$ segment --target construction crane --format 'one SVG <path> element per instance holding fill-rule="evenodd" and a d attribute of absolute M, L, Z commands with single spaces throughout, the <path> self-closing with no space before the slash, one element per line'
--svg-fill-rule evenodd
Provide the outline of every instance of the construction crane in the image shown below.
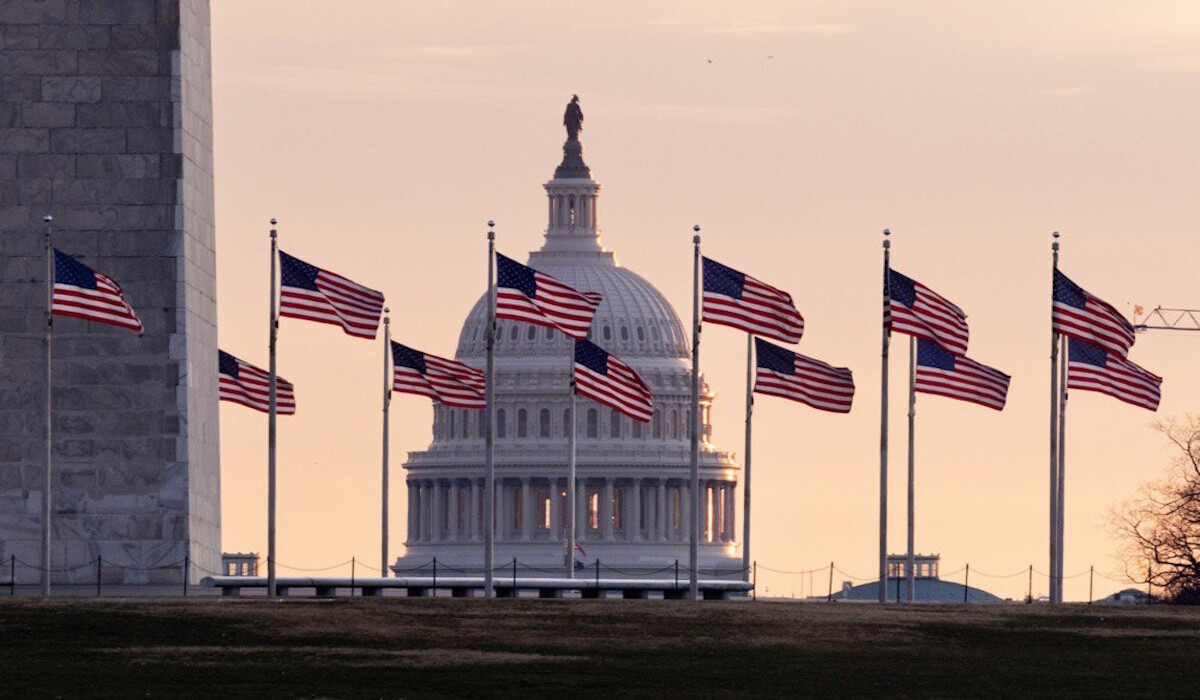
<path fill-rule="evenodd" d="M 1142 315 L 1143 308 L 1135 305 L 1135 321 L 1134 328 L 1136 332 L 1155 330 L 1200 331 L 1200 309 L 1180 309 L 1156 307 L 1147 314 L 1138 323 L 1137 318 Z"/>

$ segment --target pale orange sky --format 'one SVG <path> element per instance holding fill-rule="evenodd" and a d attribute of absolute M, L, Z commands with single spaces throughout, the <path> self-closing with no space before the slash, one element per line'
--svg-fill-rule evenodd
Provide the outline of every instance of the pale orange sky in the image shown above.
<path fill-rule="evenodd" d="M 1049 232 L 1063 231 L 1063 269 L 1082 285 L 1131 315 L 1132 304 L 1200 307 L 1195 279 L 1200 139 L 1200 6 L 1190 2 L 673 2 L 403 2 L 302 3 L 278 1 L 214 2 L 213 29 L 220 344 L 223 349 L 264 367 L 267 357 L 268 218 L 278 217 L 283 249 L 387 293 L 397 339 L 437 354 L 453 354 L 461 321 L 485 286 L 485 221 L 496 219 L 499 250 L 517 258 L 541 245 L 546 209 L 543 189 L 561 155 L 563 104 L 578 92 L 585 112 L 584 155 L 603 188 L 599 211 L 604 243 L 621 262 L 655 283 L 689 322 L 692 224 L 702 224 L 706 254 L 792 292 L 808 324 L 799 351 L 854 370 L 858 391 L 850 416 L 828 414 L 770 397 L 758 398 L 754 433 L 755 557 L 763 566 L 794 571 L 828 565 L 867 579 L 877 568 L 880 230 L 894 231 L 893 266 L 944 294 L 970 313 L 972 357 L 1014 375 L 1005 412 L 923 395 L 917 406 L 917 549 L 941 554 L 944 573 L 972 564 L 972 583 L 1003 596 L 1023 596 L 1025 576 L 991 579 L 981 575 L 1047 569 Z M 279 343 L 280 374 L 297 385 L 299 414 L 280 420 L 279 562 L 320 568 L 356 557 L 378 564 L 381 345 L 346 336 L 333 327 L 284 319 Z M 1148 426 L 1157 416 L 1098 394 L 1074 392 L 1068 411 L 1066 573 L 1115 573 L 1115 544 L 1104 530 L 1105 511 L 1163 469 L 1167 449 Z M 266 418 L 239 405 L 221 405 L 223 547 L 266 553 Z M 744 335 L 715 325 L 706 333 L 701 365 L 716 393 L 713 436 L 718 448 L 742 453 Z M 1198 336 L 1140 335 L 1130 359 L 1165 377 L 1162 418 L 1196 409 Z M 431 406 L 421 397 L 398 395 L 392 404 L 392 556 L 401 554 L 406 519 L 403 456 L 430 439 Z M 893 341 L 890 550 L 904 550 L 906 337 Z M 760 594 L 807 594 L 807 578 L 763 574 Z M 1085 575 L 1066 581 L 1067 599 L 1087 597 Z M 1098 596 L 1122 586 L 1097 577 Z"/>

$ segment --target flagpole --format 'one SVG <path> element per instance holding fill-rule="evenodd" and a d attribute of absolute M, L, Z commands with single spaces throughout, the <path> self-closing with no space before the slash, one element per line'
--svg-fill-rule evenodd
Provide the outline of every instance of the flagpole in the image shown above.
<path fill-rule="evenodd" d="M 382 495 L 381 512 L 381 577 L 387 578 L 388 574 L 389 496 L 389 413 L 392 385 L 389 376 L 390 334 L 390 324 L 389 309 L 384 307 L 384 332 L 383 375 L 384 383 L 382 420 L 382 472 L 381 491 Z"/>
<path fill-rule="evenodd" d="M 269 331 L 268 436 L 268 596 L 273 597 L 277 595 L 276 574 L 276 452 L 277 382 L 276 351 L 278 328 L 278 320 L 276 316 L 277 238 L 276 219 L 272 217 L 270 235 L 270 319 Z"/>
<path fill-rule="evenodd" d="M 1056 512 L 1057 516 L 1057 600 L 1063 603 L 1063 591 L 1065 552 L 1064 538 L 1065 534 L 1064 522 L 1065 518 L 1065 424 L 1066 420 L 1068 365 L 1069 367 L 1068 340 L 1066 336 L 1060 336 L 1059 424 L 1058 443 L 1058 487 Z"/>
<path fill-rule="evenodd" d="M 888 417 L 888 364 L 890 333 L 889 326 L 885 321 L 882 334 L 881 367 L 881 411 L 880 444 L 879 557 L 879 570 L 878 603 L 887 603 L 887 501 Z M 884 253 L 884 315 L 890 315 L 890 230 L 885 228 L 883 245 Z"/>
<path fill-rule="evenodd" d="M 494 377 L 495 313 L 496 298 L 495 291 L 495 244 L 494 221 L 489 220 L 487 236 L 488 244 L 488 269 L 485 400 L 485 460 L 484 521 L 485 540 L 484 563 L 484 597 L 491 598 L 494 592 L 493 580 L 495 528 L 495 502 L 494 438 L 495 434 Z"/>
<path fill-rule="evenodd" d="M 692 371 L 691 382 L 690 457 L 691 506 L 691 521 L 689 551 L 689 597 L 693 600 L 699 600 L 699 539 L 701 510 L 699 488 L 699 359 L 701 327 L 699 299 L 701 254 L 700 249 L 700 225 L 694 225 L 693 305 Z"/>
<path fill-rule="evenodd" d="M 914 546 L 915 514 L 914 496 L 915 492 L 915 410 L 916 336 L 910 336 L 909 381 L 908 442 L 907 522 L 906 583 L 906 601 L 912 603 L 915 597 Z"/>
<path fill-rule="evenodd" d="M 754 345 L 753 335 L 747 333 L 746 403 L 745 410 L 745 435 L 743 481 L 744 508 L 743 519 L 743 573 L 746 581 L 750 581 L 751 555 L 750 545 L 751 525 L 751 485 L 752 437 L 753 395 Z"/>
<path fill-rule="evenodd" d="M 51 534 L 52 520 L 51 516 L 52 500 L 51 496 L 52 482 L 52 341 L 53 319 L 54 253 L 52 239 L 52 216 L 46 215 L 42 218 L 46 225 L 45 239 L 46 259 L 46 319 L 45 338 L 46 392 L 45 429 L 45 463 L 42 502 L 42 512 L 41 593 L 45 598 L 51 595 Z"/>
<path fill-rule="evenodd" d="M 577 437 L 576 416 L 576 399 L 574 387 L 574 359 L 572 359 L 571 380 L 570 379 L 571 393 L 569 401 L 568 466 L 568 482 L 567 486 L 568 494 L 568 536 L 566 566 L 566 579 L 574 578 L 574 554 L 576 546 L 576 506 L 577 493 L 576 484 L 576 441 Z M 572 340 L 572 346 L 577 341 Z"/>
<path fill-rule="evenodd" d="M 1057 547 L 1058 459 L 1057 441 L 1058 437 L 1058 362 L 1059 334 L 1052 329 L 1050 380 L 1050 514 L 1049 543 L 1050 547 L 1049 584 L 1049 603 L 1057 604 Z M 1058 232 L 1053 232 L 1052 254 L 1053 265 L 1052 280 L 1052 300 L 1054 274 L 1057 270 L 1059 253 Z"/>

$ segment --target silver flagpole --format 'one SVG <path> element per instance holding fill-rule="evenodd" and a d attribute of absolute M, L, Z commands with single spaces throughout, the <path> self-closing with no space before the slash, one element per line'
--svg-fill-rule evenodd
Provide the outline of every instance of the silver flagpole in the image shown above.
<path fill-rule="evenodd" d="M 484 522 L 485 540 L 484 563 L 484 597 L 491 598 L 494 592 L 493 577 L 495 533 L 495 484 L 494 451 L 495 426 L 494 421 L 495 408 L 494 403 L 494 348 L 496 331 L 495 310 L 496 297 L 494 276 L 495 246 L 494 221 L 489 220 L 487 236 L 488 244 L 488 278 L 487 305 L 485 411 L 485 465 Z"/>
<path fill-rule="evenodd" d="M 389 375 L 390 337 L 390 324 L 389 309 L 385 307 L 384 312 L 384 340 L 383 373 L 384 385 L 382 419 L 382 453 L 381 492 L 382 496 L 381 509 L 381 577 L 388 577 L 389 503 L 389 412 L 392 389 L 392 382 Z"/>
<path fill-rule="evenodd" d="M 576 479 L 576 440 L 577 436 L 576 419 L 576 398 L 574 386 L 574 360 L 572 359 L 572 372 L 570 381 L 571 391 L 569 402 L 568 464 L 568 482 L 567 486 L 568 494 L 567 503 L 569 514 L 567 519 L 568 525 L 568 536 L 566 566 L 566 579 L 574 578 L 574 554 L 577 538 L 576 530 L 577 526 L 576 517 L 577 498 Z M 578 341 L 572 340 L 572 345 Z"/>
<path fill-rule="evenodd" d="M 276 300 L 277 252 L 277 219 L 272 217 L 270 234 L 271 252 L 269 351 L 269 374 L 268 397 L 269 403 L 268 436 L 268 594 L 272 598 L 277 595 L 276 574 L 276 450 L 277 382 L 276 351 L 278 327 Z"/>
<path fill-rule="evenodd" d="M 887 471 L 888 449 L 888 367 L 890 327 L 885 322 L 882 333 L 881 370 L 881 416 L 880 439 L 879 566 L 878 603 L 887 603 L 887 488 L 888 484 Z M 885 237 L 883 242 L 884 256 L 884 315 L 890 314 L 890 229 L 885 229 L 883 233 Z"/>
<path fill-rule="evenodd" d="M 54 253 L 52 239 L 52 216 L 46 215 L 42 218 L 46 225 L 45 239 L 46 259 L 46 318 L 45 341 L 46 391 L 45 430 L 45 463 L 42 502 L 42 511 L 41 594 L 47 598 L 51 594 L 51 538 L 52 518 L 51 514 L 52 498 L 52 344 L 53 316 L 52 312 L 54 277 Z"/>
<path fill-rule="evenodd" d="M 1059 337 L 1057 332 L 1052 330 L 1050 380 L 1050 508 L 1049 515 L 1050 519 L 1049 538 L 1050 553 L 1049 576 L 1049 601 L 1052 605 L 1057 603 L 1057 537 L 1058 469 L 1058 387 Z M 1053 264 L 1052 281 L 1052 316 L 1053 314 L 1053 286 L 1054 274 L 1057 270 L 1059 245 L 1058 240 L 1059 234 L 1056 230 L 1053 234 L 1052 253 Z"/>
<path fill-rule="evenodd" d="M 750 581 L 751 557 L 750 543 L 751 529 L 751 485 L 752 437 L 753 393 L 754 351 L 754 336 L 747 334 L 746 406 L 745 411 L 745 433 L 743 487 L 744 497 L 743 530 L 743 571 L 745 580 Z"/>
<path fill-rule="evenodd" d="M 1060 352 L 1059 414 L 1058 453 L 1058 487 L 1056 513 L 1057 517 L 1057 598 L 1060 603 L 1064 602 L 1063 592 L 1065 552 L 1064 538 L 1065 534 L 1064 524 L 1065 518 L 1065 433 L 1066 409 L 1068 396 L 1067 385 L 1069 358 L 1068 338 L 1061 335 Z"/>
<path fill-rule="evenodd" d="M 907 497 L 907 541 L 906 564 L 906 601 L 912 603 L 915 598 L 914 543 L 915 521 L 915 427 L 916 403 L 915 390 L 916 354 L 916 337 L 910 335 L 908 435 L 908 474 Z"/>
<path fill-rule="evenodd" d="M 700 317 L 700 266 L 701 260 L 699 226 L 695 224 L 693 241 L 694 247 L 693 294 L 693 319 L 691 397 L 690 445 L 691 520 L 689 551 L 689 597 L 693 600 L 699 600 L 699 548 L 701 505 L 699 486 L 699 361 L 701 326 Z"/>

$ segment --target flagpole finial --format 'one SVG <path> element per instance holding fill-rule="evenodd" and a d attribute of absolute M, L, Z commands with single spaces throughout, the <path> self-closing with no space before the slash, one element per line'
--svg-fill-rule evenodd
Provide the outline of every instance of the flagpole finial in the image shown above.
<path fill-rule="evenodd" d="M 51 215 L 47 214 L 43 216 L 43 221 L 46 223 L 50 223 L 53 221 L 53 217 Z"/>
<path fill-rule="evenodd" d="M 693 226 L 693 230 L 695 234 L 693 238 L 693 243 L 698 245 L 700 243 L 700 239 L 699 232 L 701 231 L 701 227 L 698 224 Z"/>
<path fill-rule="evenodd" d="M 884 228 L 883 233 L 884 237 L 883 246 L 886 250 L 890 248 L 890 238 L 891 232 L 889 228 Z"/>
<path fill-rule="evenodd" d="M 488 219 L 487 224 L 489 229 L 488 232 L 488 240 L 494 240 L 495 234 L 493 229 L 494 229 L 495 224 L 494 220 Z"/>
<path fill-rule="evenodd" d="M 1059 248 L 1059 244 L 1058 240 L 1061 234 L 1057 231 L 1053 231 L 1052 236 L 1054 240 L 1052 244 L 1052 250 L 1057 251 Z"/>
<path fill-rule="evenodd" d="M 277 220 L 274 216 L 270 220 L 271 229 L 270 232 L 270 237 L 273 239 L 277 237 L 277 232 L 275 228 L 277 224 Z"/>

